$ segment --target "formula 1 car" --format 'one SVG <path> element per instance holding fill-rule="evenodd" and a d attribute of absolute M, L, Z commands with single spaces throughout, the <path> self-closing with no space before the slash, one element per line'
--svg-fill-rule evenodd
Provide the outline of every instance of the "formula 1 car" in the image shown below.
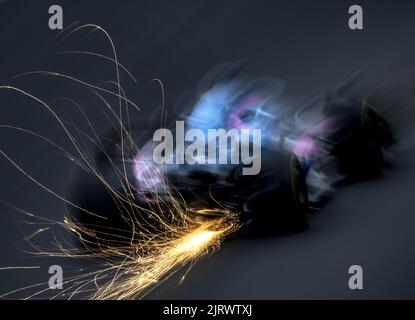
<path fill-rule="evenodd" d="M 261 171 L 254 175 L 243 175 L 243 163 L 211 164 L 203 163 L 163 165 L 155 164 L 153 158 L 154 142 L 151 138 L 155 130 L 136 130 L 132 136 L 140 151 L 128 154 L 126 147 L 121 150 L 119 138 L 105 147 L 105 152 L 98 150 L 95 161 L 97 169 L 111 186 L 104 184 L 97 177 L 79 170 L 76 174 L 72 196 L 73 202 L 89 212 L 95 212 L 105 217 L 105 222 L 72 209 L 78 220 L 90 225 L 104 224 L 108 227 L 128 227 L 120 217 L 121 207 L 110 188 L 124 195 L 127 191 L 125 178 L 133 190 L 128 191 L 134 195 L 134 200 L 140 207 L 153 206 L 171 195 L 172 188 L 185 201 L 187 206 L 198 209 L 224 206 L 240 213 L 241 222 L 273 229 L 304 226 L 310 207 L 317 207 L 334 192 L 336 186 L 343 182 L 375 176 L 381 172 L 383 152 L 393 141 L 387 122 L 376 108 L 363 97 L 349 99 L 341 98 L 335 93 L 321 95 L 299 107 L 283 109 L 268 80 L 247 81 L 227 80 L 211 86 L 193 105 L 191 111 L 185 118 L 186 128 L 197 128 L 204 132 L 213 128 L 260 128 L 262 133 L 261 140 Z M 119 172 L 126 172 L 126 177 L 120 178 Z M 217 156 L 228 151 L 218 150 Z"/>

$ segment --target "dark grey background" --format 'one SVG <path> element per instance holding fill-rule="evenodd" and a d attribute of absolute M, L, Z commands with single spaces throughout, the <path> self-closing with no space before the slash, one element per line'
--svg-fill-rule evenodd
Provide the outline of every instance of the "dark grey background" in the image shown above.
<path fill-rule="evenodd" d="M 2 0 L 0 4 L 0 83 L 17 85 L 51 102 L 58 96 L 72 97 L 87 109 L 101 133 L 107 125 L 96 111 L 95 100 L 83 89 L 69 82 L 34 76 L 10 80 L 11 76 L 31 70 L 58 70 L 96 84 L 115 78 L 111 65 L 99 59 L 82 56 L 39 56 L 57 32 L 48 29 L 48 7 L 52 4 L 63 5 L 65 27 L 74 21 L 99 24 L 111 34 L 118 51 L 120 62 L 135 75 L 139 83 L 135 84 L 122 72 L 128 95 L 142 107 L 142 112 L 133 114 L 137 121 L 143 121 L 160 104 L 160 90 L 149 81 L 155 77 L 162 79 L 166 90 L 166 106 L 171 109 L 174 117 L 174 103 L 188 89 L 192 90 L 206 73 L 220 63 L 247 60 L 249 72 L 255 76 L 279 77 L 287 82 L 287 88 L 284 99 L 291 102 L 331 87 L 362 67 L 371 87 L 389 88 L 381 101 L 396 118 L 401 137 L 395 168 L 388 169 L 382 178 L 346 187 L 320 211 L 312 217 L 309 229 L 300 233 L 281 236 L 256 238 L 236 238 L 225 243 L 220 251 L 195 266 L 180 286 L 176 276 L 164 283 L 150 294 L 149 298 L 241 299 L 388 298 L 415 298 L 415 240 L 414 223 L 415 152 L 412 147 L 415 141 L 408 126 L 414 117 L 411 112 L 413 108 L 411 73 L 415 60 L 414 30 L 415 26 L 415 6 L 412 1 L 244 1 L 22 1 Z M 28 226 L 17 222 L 25 219 L 6 204 L 12 204 L 41 216 L 61 221 L 65 212 L 62 202 L 47 194 L 11 166 L 5 159 L 0 158 L 0 197 L 4 202 L 1 208 L 0 237 L 0 266 L 33 265 L 41 267 L 37 270 L 0 271 L 0 293 L 48 280 L 47 268 L 51 264 L 65 264 L 65 268 L 78 268 L 77 263 L 54 258 L 38 258 L 23 252 L 29 249 L 21 232 L 30 233 Z M 52 148 L 31 137 L 0 128 L 0 148 L 40 181 L 58 193 L 65 194 L 71 164 Z M 13 93 L 0 91 L 0 124 L 12 124 L 35 131 L 64 146 L 68 145 L 68 140 L 52 118 L 37 105 Z M 110 56 L 110 47 L 101 34 L 75 35 L 57 47 L 56 51 L 90 49 Z M 347 28 L 348 6 L 357 3 L 364 7 L 364 31 L 352 31 Z M 364 291 L 352 291 L 347 288 L 348 266 L 359 263 L 364 269 Z M 36 244 L 52 248 L 53 237 L 48 236 L 35 240 Z M 66 103 L 56 104 L 60 111 L 77 116 Z M 25 297 L 28 293 L 22 292 L 16 297 Z"/>

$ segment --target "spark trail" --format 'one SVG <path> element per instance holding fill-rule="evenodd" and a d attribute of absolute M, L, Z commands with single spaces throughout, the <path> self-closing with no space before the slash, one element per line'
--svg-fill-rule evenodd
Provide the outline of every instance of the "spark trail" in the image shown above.
<path fill-rule="evenodd" d="M 73 76 L 52 71 L 35 71 L 25 73 L 9 79 L 13 80 L 30 75 L 48 76 L 81 85 L 99 98 L 118 130 L 122 167 L 116 166 L 103 147 L 102 139 L 96 132 L 87 116 L 76 102 L 68 98 L 63 98 L 76 104 L 92 133 L 88 134 L 59 116 L 52 106 L 33 94 L 17 87 L 8 84 L 0 86 L 1 90 L 24 96 L 48 112 L 59 125 L 68 138 L 74 150 L 72 152 L 35 132 L 12 125 L 1 125 L 0 129 L 10 129 L 33 136 L 54 147 L 73 163 L 89 174 L 95 176 L 109 192 L 117 205 L 117 212 L 129 227 L 128 231 L 94 225 L 83 224 L 73 217 L 67 215 L 63 221 L 55 221 L 37 216 L 25 210 L 18 210 L 29 218 L 40 220 L 39 224 L 57 225 L 76 235 L 82 245 L 81 247 L 58 243 L 55 251 L 41 249 L 33 243 L 33 237 L 50 229 L 41 227 L 29 237 L 25 238 L 34 250 L 36 255 L 75 259 L 100 260 L 100 267 L 92 271 L 83 270 L 72 276 L 64 279 L 64 289 L 50 298 L 71 298 L 85 297 L 93 299 L 132 299 L 141 298 L 184 266 L 192 266 L 197 260 L 219 248 L 222 241 L 239 228 L 238 214 L 224 207 L 197 209 L 188 207 L 174 187 L 169 185 L 163 177 L 163 172 L 154 172 L 150 167 L 145 175 L 152 176 L 159 175 L 165 197 L 158 197 L 159 190 L 147 190 L 155 201 L 153 205 L 145 207 L 139 205 L 136 199 L 140 192 L 128 179 L 125 163 L 129 161 L 128 155 L 140 158 L 140 149 L 134 142 L 131 132 L 129 107 L 139 113 L 139 107 L 127 98 L 120 82 L 120 68 L 136 81 L 126 68 L 119 63 L 114 43 L 108 33 L 101 27 L 93 24 L 79 25 L 75 22 L 66 29 L 48 45 L 49 50 L 77 32 L 85 30 L 99 31 L 108 39 L 112 52 L 112 57 L 88 51 L 70 50 L 69 54 L 83 54 L 92 55 L 113 63 L 116 71 L 115 91 L 80 80 Z M 40 188 L 62 201 L 68 206 L 79 210 L 85 215 L 102 218 L 100 212 L 89 211 L 58 193 L 32 175 L 1 149 L 0 154 L 15 168 Z M 123 187 L 119 191 L 102 173 L 84 147 L 84 139 L 91 143 L 104 154 L 113 167 L 117 182 Z M 0 296 L 4 298 L 30 289 L 39 288 L 24 299 L 36 298 L 49 291 L 46 283 L 39 283 L 14 290 Z M 118 99 L 118 111 L 114 110 L 105 95 Z M 4 270 L 14 270 L 38 268 L 27 266 L 4 267 Z M 162 110 L 164 110 L 164 90 L 162 82 L 155 78 L 162 91 Z M 146 219 L 154 225 L 149 226 Z M 45 52 L 45 56 L 53 54 Z"/>

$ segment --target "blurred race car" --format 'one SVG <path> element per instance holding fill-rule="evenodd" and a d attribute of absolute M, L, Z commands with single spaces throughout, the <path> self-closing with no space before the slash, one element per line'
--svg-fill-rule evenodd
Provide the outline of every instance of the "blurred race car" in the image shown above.
<path fill-rule="evenodd" d="M 111 189 L 123 194 L 127 193 L 126 183 L 119 173 L 125 172 L 136 203 L 141 207 L 152 206 L 170 196 L 172 189 L 183 198 L 187 205 L 195 209 L 213 208 L 224 206 L 240 213 L 240 219 L 244 223 L 273 229 L 304 226 L 309 210 L 320 206 L 323 200 L 330 196 L 338 185 L 348 181 L 376 176 L 381 172 L 384 149 L 390 146 L 393 140 L 388 124 L 377 109 L 361 95 L 350 99 L 339 96 L 338 91 L 320 95 L 300 106 L 289 108 L 282 107 L 274 82 L 267 79 L 251 81 L 226 79 L 212 85 L 192 103 L 190 111 L 183 117 L 187 128 L 197 128 L 204 131 L 214 128 L 258 128 L 262 129 L 261 144 L 261 172 L 256 175 L 242 175 L 243 164 L 202 164 L 156 165 L 153 160 L 154 143 L 152 137 L 156 127 L 148 130 L 138 129 L 133 132 L 133 141 L 140 151 L 127 151 L 116 137 L 97 153 L 95 161 L 97 169 L 111 186 L 104 184 L 96 176 L 80 171 L 76 172 L 72 198 L 82 208 L 106 217 L 106 221 L 98 221 L 91 215 L 79 214 L 79 210 L 71 210 L 79 220 L 90 225 L 104 224 L 109 227 L 124 225 L 128 229 L 120 217 L 120 206 Z"/>

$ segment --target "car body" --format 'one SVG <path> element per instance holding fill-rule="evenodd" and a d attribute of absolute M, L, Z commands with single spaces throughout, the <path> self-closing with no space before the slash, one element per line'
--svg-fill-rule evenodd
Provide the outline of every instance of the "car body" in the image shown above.
<path fill-rule="evenodd" d="M 131 135 L 137 148 L 128 153 L 117 144 L 111 146 L 109 152 L 98 152 L 97 163 L 105 178 L 120 193 L 126 192 L 125 182 L 118 173 L 124 171 L 134 200 L 140 208 L 157 206 L 158 202 L 167 202 L 173 193 L 185 201 L 186 205 L 201 212 L 221 211 L 214 209 L 225 208 L 238 212 L 243 223 L 247 225 L 253 223 L 267 227 L 304 225 L 310 208 L 319 207 L 324 199 L 331 195 L 339 183 L 354 179 L 360 179 L 378 174 L 381 169 L 383 149 L 391 139 L 386 122 L 375 108 L 363 97 L 344 99 L 333 93 L 320 95 L 299 106 L 284 109 L 269 80 L 248 82 L 237 80 L 228 80 L 217 83 L 200 95 L 184 118 L 185 128 L 197 128 L 205 132 L 210 129 L 261 129 L 261 171 L 255 175 L 242 175 L 243 163 L 210 164 L 206 163 L 162 165 L 155 163 L 153 156 L 155 142 L 152 138 L 157 127 L 146 131 L 139 128 Z M 121 221 L 117 216 L 118 207 L 113 196 L 109 197 L 108 188 L 98 187 L 97 182 L 85 182 L 89 179 L 83 175 L 76 184 L 81 205 L 89 211 L 98 211 L 111 219 L 111 225 Z M 83 191 L 86 187 L 90 191 L 86 198 Z"/>

